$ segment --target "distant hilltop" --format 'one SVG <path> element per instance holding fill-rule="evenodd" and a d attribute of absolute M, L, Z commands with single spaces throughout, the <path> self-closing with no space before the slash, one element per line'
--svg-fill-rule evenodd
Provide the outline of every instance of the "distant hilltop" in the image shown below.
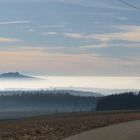
<path fill-rule="evenodd" d="M 23 75 L 18 72 L 10 72 L 6 73 L 0 74 L 0 79 L 13 80 L 37 80 L 38 78 L 30 76 Z"/>

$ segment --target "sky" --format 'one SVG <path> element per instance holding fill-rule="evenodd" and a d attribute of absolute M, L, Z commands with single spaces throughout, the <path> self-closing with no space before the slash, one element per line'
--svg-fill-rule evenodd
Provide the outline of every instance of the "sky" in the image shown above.
<path fill-rule="evenodd" d="M 126 5 L 118 0 L 46 0 L 0 0 L 0 72 L 18 71 L 19 72 L 40 75 L 70 75 L 77 76 L 82 75 L 102 76 L 140 76 L 140 11 L 136 9 Z M 140 0 L 124 0 L 140 8 Z"/>

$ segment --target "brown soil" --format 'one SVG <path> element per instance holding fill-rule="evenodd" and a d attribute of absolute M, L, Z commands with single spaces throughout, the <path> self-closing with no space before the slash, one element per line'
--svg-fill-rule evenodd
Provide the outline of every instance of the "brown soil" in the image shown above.
<path fill-rule="evenodd" d="M 133 120 L 140 120 L 140 112 L 134 112 L 128 111 L 130 112 L 109 112 L 89 113 L 77 113 L 52 115 L 48 116 L 34 117 L 26 119 L 9 120 L 1 121 L 0 122 L 0 140 L 62 140 L 62 139 L 75 134 L 92 129 L 105 126 Z"/>

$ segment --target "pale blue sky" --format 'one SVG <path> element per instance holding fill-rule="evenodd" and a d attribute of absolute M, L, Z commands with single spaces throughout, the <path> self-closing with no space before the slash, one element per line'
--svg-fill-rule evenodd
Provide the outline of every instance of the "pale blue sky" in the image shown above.
<path fill-rule="evenodd" d="M 140 75 L 140 11 L 130 7 L 116 0 L 40 0 L 0 0 L 0 63 L 1 67 L 0 72 L 9 71 L 16 71 L 44 75 L 103 75 L 126 76 L 124 75 L 132 76 L 136 76 Z M 124 0 L 140 8 L 140 0 Z"/>

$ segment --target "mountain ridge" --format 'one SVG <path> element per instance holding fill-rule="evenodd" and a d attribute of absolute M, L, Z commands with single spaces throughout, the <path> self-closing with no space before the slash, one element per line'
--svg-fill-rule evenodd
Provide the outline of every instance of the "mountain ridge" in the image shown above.
<path fill-rule="evenodd" d="M 31 76 L 24 75 L 19 73 L 20 72 L 6 72 L 8 73 L 4 73 L 0 74 L 0 79 L 13 80 L 37 80 L 38 78 Z"/>

